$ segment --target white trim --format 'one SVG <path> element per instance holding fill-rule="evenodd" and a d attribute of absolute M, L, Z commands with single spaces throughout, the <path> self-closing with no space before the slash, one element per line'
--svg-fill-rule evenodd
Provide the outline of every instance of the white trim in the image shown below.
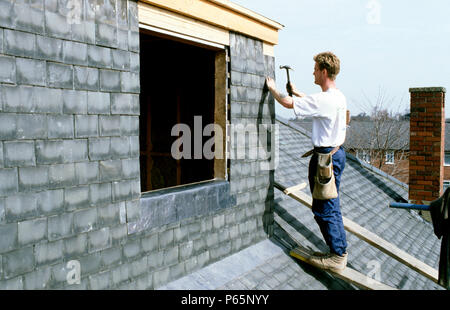
<path fill-rule="evenodd" d="M 221 49 L 225 49 L 225 45 L 215 43 L 201 39 L 192 37 L 187 35 L 185 35 L 167 30 L 139 23 L 139 27 L 145 29 L 155 32 L 167 35 L 178 38 L 197 43 Z"/>

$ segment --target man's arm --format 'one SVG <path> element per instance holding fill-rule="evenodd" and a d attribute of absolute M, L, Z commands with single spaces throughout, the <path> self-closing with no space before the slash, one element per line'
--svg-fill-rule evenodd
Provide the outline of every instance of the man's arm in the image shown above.
<path fill-rule="evenodd" d="M 268 77 L 266 79 L 266 84 L 269 90 L 275 99 L 276 100 L 282 105 L 286 108 L 291 109 L 293 108 L 293 98 L 285 94 L 279 92 L 276 88 L 275 82 L 272 78 Z"/>
<path fill-rule="evenodd" d="M 293 99 L 292 97 L 286 94 L 278 92 L 276 88 L 275 82 L 272 78 L 268 77 L 266 79 L 266 83 L 273 96 L 280 104 L 289 109 L 292 109 L 294 104 Z M 290 90 L 292 94 L 298 97 L 302 97 L 306 96 L 305 94 L 298 91 L 292 83 L 290 83 Z"/>

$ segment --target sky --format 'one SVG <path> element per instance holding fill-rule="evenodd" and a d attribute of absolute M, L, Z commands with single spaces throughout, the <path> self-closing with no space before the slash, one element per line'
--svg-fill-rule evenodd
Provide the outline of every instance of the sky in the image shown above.
<path fill-rule="evenodd" d="M 450 92 L 450 8 L 450 1 L 446 0 L 267 0 L 233 0 L 231 1 L 284 25 L 283 29 L 279 31 L 279 41 L 275 48 L 275 64 L 277 89 L 285 91 L 286 77 L 285 70 L 279 69 L 280 65 L 290 65 L 294 70 L 291 74 L 291 80 L 299 90 L 307 94 L 321 92 L 320 86 L 315 85 L 312 73 L 314 65 L 313 56 L 324 51 L 333 51 L 341 60 L 341 70 L 336 80 L 337 86 L 345 94 L 351 115 L 356 115 L 364 112 L 370 115 L 370 110 L 382 96 L 383 107 L 393 112 L 403 113 L 409 109 L 410 98 L 409 87 L 444 87 Z M 276 103 L 276 114 L 289 119 L 295 117 L 293 110 L 286 109 Z M 446 117 L 450 119 L 450 103 L 448 99 L 445 109 Z"/>

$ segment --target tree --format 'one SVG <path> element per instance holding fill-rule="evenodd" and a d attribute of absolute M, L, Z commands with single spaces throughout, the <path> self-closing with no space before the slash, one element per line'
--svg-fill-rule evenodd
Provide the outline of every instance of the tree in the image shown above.
<path fill-rule="evenodd" d="M 408 110 L 400 114 L 401 100 L 398 103 L 395 98 L 386 96 L 386 92 L 379 88 L 378 94 L 374 99 L 370 99 L 366 95 L 362 103 L 364 111 L 370 111 L 369 117 L 361 113 L 359 120 L 352 119 L 347 133 L 346 146 L 358 153 L 364 150 L 368 154 L 370 154 L 370 163 L 376 167 L 398 178 L 403 181 L 407 182 L 409 169 L 404 160 L 408 159 L 409 149 L 409 129 Z M 385 159 L 391 160 L 393 155 L 395 160 L 391 163 Z"/>

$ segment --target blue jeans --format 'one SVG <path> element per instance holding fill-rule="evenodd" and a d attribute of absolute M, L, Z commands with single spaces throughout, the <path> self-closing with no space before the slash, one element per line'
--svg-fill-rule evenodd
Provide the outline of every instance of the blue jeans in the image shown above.
<path fill-rule="evenodd" d="M 340 255 L 346 252 L 347 245 L 345 232 L 340 206 L 339 194 L 337 198 L 326 200 L 321 200 L 313 199 L 312 209 L 315 219 L 319 226 L 326 243 L 330 247 L 330 252 Z M 345 150 L 341 147 L 332 157 L 334 175 L 338 194 L 339 190 L 341 176 L 345 166 L 346 159 Z M 316 174 L 318 156 L 314 153 L 309 164 L 309 172 L 308 177 L 310 185 L 311 194 L 314 188 L 314 177 Z M 322 153 L 329 153 L 333 148 L 320 147 L 322 148 L 315 148 L 315 152 Z"/>

